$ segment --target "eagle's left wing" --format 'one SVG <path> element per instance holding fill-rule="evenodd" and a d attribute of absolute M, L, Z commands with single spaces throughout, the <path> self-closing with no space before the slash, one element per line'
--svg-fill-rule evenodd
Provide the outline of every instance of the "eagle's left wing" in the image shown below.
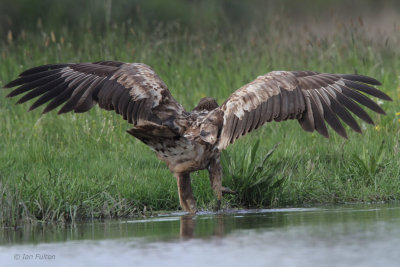
<path fill-rule="evenodd" d="M 64 104 L 58 112 L 60 114 L 72 111 L 77 112 L 86 112 L 98 103 L 99 107 L 108 110 L 113 110 L 129 122 L 137 126 L 150 123 L 162 125 L 167 121 L 178 116 L 184 112 L 183 108 L 172 96 L 166 85 L 150 66 L 140 63 L 126 63 L 114 61 L 100 61 L 102 62 L 84 63 L 51 64 L 33 68 L 25 71 L 15 80 L 7 84 L 4 88 L 18 87 L 8 94 L 8 98 L 24 94 L 16 103 L 23 103 L 32 99 L 37 98 L 30 108 L 32 110 L 46 103 L 43 113 L 48 112 Z"/>
<path fill-rule="evenodd" d="M 380 114 L 385 114 L 381 107 L 361 92 L 386 100 L 392 99 L 381 91 L 369 85 L 380 85 L 380 82 L 372 78 L 360 75 L 331 74 L 302 71 L 275 71 L 259 77 L 251 83 L 245 85 L 233 93 L 222 105 L 219 109 L 223 112 L 223 123 L 217 147 L 222 150 L 241 136 L 257 128 L 267 122 L 273 121 L 282 121 L 290 119 L 297 119 L 304 130 L 311 132 L 315 130 L 325 137 L 329 137 L 325 121 L 341 136 L 347 138 L 347 134 L 338 117 L 352 128 L 355 132 L 362 132 L 359 126 L 349 111 L 368 123 L 373 124 L 372 120 L 369 116 L 355 101 Z"/>

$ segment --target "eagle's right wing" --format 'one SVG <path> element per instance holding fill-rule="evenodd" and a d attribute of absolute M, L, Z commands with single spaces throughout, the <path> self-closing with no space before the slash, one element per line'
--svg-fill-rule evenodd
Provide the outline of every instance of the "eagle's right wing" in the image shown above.
<path fill-rule="evenodd" d="M 164 121 L 178 116 L 184 111 L 183 107 L 173 98 L 167 87 L 155 72 L 149 66 L 139 63 L 126 63 L 112 61 L 72 64 L 57 64 L 40 66 L 28 70 L 21 73 L 19 78 L 7 84 L 5 88 L 20 86 L 7 95 L 13 97 L 23 93 L 27 93 L 16 103 L 23 103 L 31 99 L 39 97 L 30 108 L 30 111 L 50 101 L 42 112 L 48 112 L 64 104 L 57 114 L 65 113 L 70 111 L 79 112 L 86 112 L 97 103 L 102 108 L 108 110 L 114 110 L 130 123 L 140 125 L 147 122 L 160 124 Z"/>
<path fill-rule="evenodd" d="M 346 138 L 346 132 L 338 118 L 340 118 L 356 132 L 361 132 L 361 129 L 349 111 L 368 123 L 374 123 L 370 117 L 355 101 L 380 114 L 386 114 L 380 106 L 360 92 L 366 93 L 385 100 L 391 100 L 391 98 L 381 91 L 369 85 L 381 85 L 378 81 L 372 78 L 360 75 L 331 74 L 303 71 L 274 71 L 262 76 L 234 92 L 219 109 L 223 112 L 223 122 L 218 144 L 218 148 L 222 150 L 241 136 L 270 121 L 282 121 L 290 119 L 297 119 L 304 130 L 311 132 L 316 131 L 326 137 L 329 136 L 325 121 L 339 134 Z"/>

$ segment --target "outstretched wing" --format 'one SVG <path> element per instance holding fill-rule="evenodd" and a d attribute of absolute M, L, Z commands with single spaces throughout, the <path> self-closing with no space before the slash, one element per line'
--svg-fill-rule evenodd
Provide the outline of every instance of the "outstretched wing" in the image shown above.
<path fill-rule="evenodd" d="M 184 111 L 183 107 L 173 98 L 167 87 L 159 77 L 149 66 L 139 63 L 126 63 L 111 61 L 89 63 L 44 65 L 27 70 L 20 74 L 19 78 L 7 84 L 5 88 L 21 86 L 11 92 L 7 97 L 13 97 L 25 93 L 16 103 L 23 103 L 31 99 L 39 97 L 28 110 L 32 110 L 50 101 L 42 112 L 48 112 L 64 104 L 57 114 L 65 113 L 70 111 L 79 112 L 86 112 L 96 104 L 107 110 L 114 110 L 130 123 L 137 125 L 147 121 L 159 124 L 171 117 L 175 117 Z"/>
<path fill-rule="evenodd" d="M 360 75 L 353 75 L 331 74 L 301 71 L 275 71 L 259 77 L 252 82 L 240 88 L 231 95 L 220 108 L 223 112 L 223 124 L 218 147 L 221 151 L 241 136 L 270 121 L 282 121 L 290 119 L 297 119 L 304 130 L 311 132 L 315 130 L 325 137 L 329 137 L 325 121 L 342 137 L 347 138 L 346 132 L 338 117 L 352 128 L 355 132 L 361 132 L 360 127 L 349 111 L 368 123 L 373 124 L 372 119 L 355 101 L 380 114 L 385 114 L 381 107 L 361 92 L 386 100 L 392 99 L 381 91 L 369 85 L 380 85 L 380 82 L 372 78 Z"/>

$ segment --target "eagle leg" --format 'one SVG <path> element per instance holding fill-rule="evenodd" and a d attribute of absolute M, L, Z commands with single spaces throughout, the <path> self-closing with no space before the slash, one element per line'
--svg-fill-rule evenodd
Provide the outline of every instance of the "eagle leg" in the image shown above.
<path fill-rule="evenodd" d="M 220 164 L 220 161 L 219 156 L 218 158 L 212 159 L 208 167 L 209 176 L 212 189 L 217 197 L 217 201 L 216 210 L 219 210 L 221 205 L 223 189 L 222 184 L 222 168 Z"/>
<path fill-rule="evenodd" d="M 175 174 L 177 181 L 178 190 L 180 202 L 182 209 L 192 214 L 196 213 L 197 209 L 196 208 L 196 204 L 192 191 L 190 175 L 189 173 L 175 173 Z"/>

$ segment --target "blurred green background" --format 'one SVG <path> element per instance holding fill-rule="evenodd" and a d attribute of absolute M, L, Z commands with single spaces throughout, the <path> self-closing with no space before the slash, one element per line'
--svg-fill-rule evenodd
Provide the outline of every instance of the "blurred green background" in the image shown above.
<path fill-rule="evenodd" d="M 146 26 L 148 31 L 152 31 L 153 27 L 161 23 L 167 24 L 172 22 L 179 23 L 184 29 L 197 30 L 211 29 L 216 27 L 222 29 L 240 28 L 245 30 L 252 26 L 262 24 L 274 17 L 279 17 L 291 22 L 297 22 L 313 20 L 318 23 L 329 23 L 333 15 L 346 20 L 350 18 L 357 19 L 361 17 L 375 21 L 384 19 L 388 16 L 399 16 L 400 1 L 385 1 L 363 0 L 354 1 L 338 0 L 314 0 L 296 1 L 290 0 L 272 1 L 252 0 L 248 1 L 230 0 L 167 0 L 148 0 L 144 1 L 136 0 L 71 0 L 67 1 L 55 0 L 1 0 L 0 5 L 0 33 L 4 36 L 10 30 L 17 33 L 22 30 L 29 31 L 43 28 L 45 30 L 54 30 L 64 27 L 78 30 L 83 27 L 100 32 L 114 24 L 124 23 L 135 26 Z"/>

